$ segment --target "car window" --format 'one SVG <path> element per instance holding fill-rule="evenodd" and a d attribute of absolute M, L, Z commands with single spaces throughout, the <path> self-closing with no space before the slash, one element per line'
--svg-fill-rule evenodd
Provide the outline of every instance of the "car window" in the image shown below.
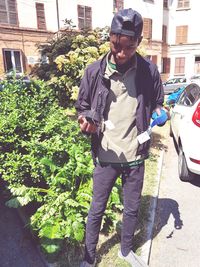
<path fill-rule="evenodd" d="M 186 82 L 186 79 L 185 78 L 181 78 L 180 77 L 179 82 L 182 83 Z"/>
<path fill-rule="evenodd" d="M 200 88 L 194 85 L 188 94 L 188 99 L 191 101 L 192 105 L 200 98 Z"/>
<path fill-rule="evenodd" d="M 184 103 L 184 101 L 186 93 L 186 89 L 185 89 L 180 96 L 177 102 L 177 104 L 183 105 Z"/>
<path fill-rule="evenodd" d="M 192 84 L 187 87 L 186 88 L 181 95 L 177 103 L 183 105 L 187 106 L 191 106 L 195 104 L 196 102 L 200 97 L 200 88 L 199 86 L 195 84 Z"/>
<path fill-rule="evenodd" d="M 171 79 L 167 81 L 166 84 L 173 84 L 177 81 L 175 79 Z"/>
<path fill-rule="evenodd" d="M 185 83 L 186 82 L 186 78 L 180 77 L 182 78 L 174 78 L 167 81 L 166 84 L 170 84 L 181 83 Z"/>

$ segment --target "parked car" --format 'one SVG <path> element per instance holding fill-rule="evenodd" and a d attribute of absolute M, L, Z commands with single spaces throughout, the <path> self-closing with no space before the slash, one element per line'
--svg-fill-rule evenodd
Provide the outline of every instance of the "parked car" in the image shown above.
<path fill-rule="evenodd" d="M 190 78 L 191 82 L 195 83 L 199 85 L 200 85 L 200 74 L 196 74 L 194 75 Z"/>
<path fill-rule="evenodd" d="M 173 93 L 176 89 L 181 87 L 186 86 L 191 83 L 190 79 L 185 77 L 176 77 L 172 78 L 163 83 L 164 93 L 165 95 Z"/>
<path fill-rule="evenodd" d="M 180 96 L 183 91 L 184 89 L 185 91 L 185 87 L 184 86 L 177 89 L 172 93 L 167 96 L 166 99 L 166 104 L 169 108 L 174 106 L 175 104 L 178 100 Z"/>
<path fill-rule="evenodd" d="M 200 179 L 200 88 L 198 84 L 190 83 L 183 91 L 175 105 L 171 110 L 170 131 L 170 135 L 174 137 L 175 144 L 178 152 L 178 170 L 179 176 L 182 181 L 189 181 L 193 179 L 196 174 Z"/>

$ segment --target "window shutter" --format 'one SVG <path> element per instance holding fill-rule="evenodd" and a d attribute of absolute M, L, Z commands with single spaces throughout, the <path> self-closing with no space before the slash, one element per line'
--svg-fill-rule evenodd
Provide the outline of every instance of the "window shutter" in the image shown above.
<path fill-rule="evenodd" d="M 17 25 L 18 23 L 17 13 L 16 4 L 16 0 L 0 0 L 0 23 L 4 23 L 12 25 Z"/>
<path fill-rule="evenodd" d="M 144 24 L 143 29 L 143 37 L 146 39 L 151 39 L 152 37 L 152 19 L 146 18 L 143 19 Z"/>
<path fill-rule="evenodd" d="M 186 26 L 177 26 L 176 29 L 176 44 L 187 43 L 188 28 L 187 24 Z"/>
<path fill-rule="evenodd" d="M 44 4 L 40 3 L 36 3 L 36 7 L 37 23 L 38 29 L 45 30 L 46 30 L 46 26 L 45 15 L 44 8 Z"/>
<path fill-rule="evenodd" d="M 80 29 L 84 29 L 84 6 L 78 5 L 78 28 Z"/>
<path fill-rule="evenodd" d="M 163 6 L 164 8 L 168 8 L 168 0 L 164 0 L 163 2 Z"/>
<path fill-rule="evenodd" d="M 113 0 L 113 12 L 115 13 L 124 8 L 124 0 Z"/>
<path fill-rule="evenodd" d="M 162 30 L 162 40 L 165 44 L 167 41 L 167 26 L 165 25 L 163 25 Z"/>
<path fill-rule="evenodd" d="M 0 10 L 0 23 L 4 23 L 8 24 L 8 19 L 7 12 L 5 11 Z"/>
<path fill-rule="evenodd" d="M 181 58 L 176 58 L 175 61 L 175 74 L 184 74 L 185 70 L 185 58 L 183 57 L 179 57 Z"/>
<path fill-rule="evenodd" d="M 10 20 L 10 24 L 13 25 L 17 25 L 17 14 L 15 13 L 10 13 L 9 16 Z"/>
<path fill-rule="evenodd" d="M 3 11 L 1 10 L 6 11 L 6 4 L 5 0 L 0 0 L 0 10 Z"/>
<path fill-rule="evenodd" d="M 92 29 L 92 8 L 87 6 L 78 5 L 78 28 L 82 30 L 83 29 Z"/>
<path fill-rule="evenodd" d="M 178 0 L 178 6 L 176 7 L 181 8 L 189 8 L 190 4 L 190 1 L 188 0 Z"/>
<path fill-rule="evenodd" d="M 170 73 L 170 61 L 171 63 L 170 59 L 171 58 L 166 58 L 166 73 Z"/>
<path fill-rule="evenodd" d="M 15 0 L 8 0 L 8 8 L 9 12 L 16 12 L 16 5 Z"/>
<path fill-rule="evenodd" d="M 163 58 L 163 68 L 162 72 L 165 73 L 170 73 L 170 58 Z"/>
<path fill-rule="evenodd" d="M 91 7 L 87 7 L 86 5 L 85 10 L 85 26 L 87 29 L 91 29 L 92 27 L 92 11 Z"/>

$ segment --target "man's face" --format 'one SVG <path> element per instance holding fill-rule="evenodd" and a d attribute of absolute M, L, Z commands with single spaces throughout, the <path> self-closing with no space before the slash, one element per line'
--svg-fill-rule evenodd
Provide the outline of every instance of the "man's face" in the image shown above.
<path fill-rule="evenodd" d="M 134 40 L 134 39 L 129 37 L 129 36 L 122 35 L 118 36 L 114 34 L 111 34 L 110 37 L 110 46 L 111 52 L 117 65 L 122 65 L 128 62 L 135 53 L 137 48 L 139 44 L 139 40 L 138 39 Z"/>

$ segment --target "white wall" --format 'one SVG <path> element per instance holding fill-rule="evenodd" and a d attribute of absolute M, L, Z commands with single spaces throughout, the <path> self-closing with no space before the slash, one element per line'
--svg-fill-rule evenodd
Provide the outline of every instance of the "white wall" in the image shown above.
<path fill-rule="evenodd" d="M 124 8 L 132 8 L 138 11 L 144 18 L 151 18 L 153 23 L 152 28 L 152 41 L 162 41 L 162 26 L 163 24 L 167 25 L 168 42 L 170 46 L 171 61 L 170 76 L 174 75 L 174 63 L 176 57 L 186 57 L 186 64 L 185 74 L 188 75 L 193 74 L 194 70 L 195 56 L 200 56 L 200 27 L 198 26 L 198 22 L 200 6 L 200 1 L 194 0 L 190 0 L 190 5 L 191 9 L 185 10 L 177 11 L 177 0 L 169 0 L 169 8 L 163 10 L 163 1 L 159 0 L 154 0 L 153 3 L 141 0 L 124 0 Z M 71 19 L 76 26 L 78 26 L 78 20 L 77 5 L 83 5 L 92 7 L 92 24 L 93 28 L 100 27 L 110 26 L 113 16 L 113 0 L 58 0 L 59 10 L 60 26 L 63 27 L 65 19 Z M 37 29 L 37 24 L 35 2 L 44 3 L 47 30 L 56 32 L 58 28 L 56 2 L 56 0 L 17 0 L 18 14 L 20 27 L 31 28 Z M 183 46 L 184 45 L 175 46 L 176 31 L 176 26 L 180 25 L 188 25 L 188 44 Z"/>
<path fill-rule="evenodd" d="M 167 19 L 167 15 L 169 16 L 168 27 L 168 42 L 170 46 L 170 53 L 171 61 L 170 76 L 174 76 L 175 62 L 175 58 L 180 57 L 185 57 L 185 75 L 189 77 L 195 73 L 195 56 L 200 56 L 200 29 L 197 23 L 199 15 L 200 5 L 200 1 L 190 0 L 190 9 L 177 10 L 177 0 L 173 0 L 175 1 L 171 1 L 171 5 L 169 7 L 169 13 L 164 13 L 164 19 Z M 175 45 L 176 37 L 176 26 L 182 26 L 184 25 L 188 25 L 188 39 L 187 44 L 179 45 Z"/>
<path fill-rule="evenodd" d="M 158 0 L 155 0 L 154 3 L 148 2 L 147 0 L 147 2 L 139 0 L 131 1 L 133 0 L 125 0 L 124 3 L 126 8 L 130 7 L 134 9 L 140 13 L 144 18 L 148 18 L 152 19 L 152 39 L 155 41 L 161 41 L 162 39 L 162 33 L 163 15 L 163 5 L 162 1 Z"/>
<path fill-rule="evenodd" d="M 35 4 L 36 2 L 43 3 L 44 3 L 45 14 L 47 30 L 52 31 L 57 31 L 57 25 L 56 0 L 42 0 L 38 1 L 34 0 L 17 0 L 18 17 L 19 21 L 19 27 L 30 28 L 37 29 L 37 24 L 36 9 Z"/>
<path fill-rule="evenodd" d="M 77 6 L 78 4 L 92 7 L 92 24 L 93 28 L 100 27 L 110 26 L 113 16 L 113 0 L 73 0 L 59 0 L 59 14 L 61 22 L 61 26 L 63 26 L 63 20 L 67 18 L 68 19 L 72 19 L 73 23 L 77 26 L 78 25 L 77 10 Z M 153 29 L 152 36 L 153 40 L 157 40 L 158 41 L 162 40 L 162 34 L 163 12 L 163 4 L 161 0 L 154 1 L 154 4 L 147 2 L 139 0 L 124 0 L 124 8 L 132 8 L 139 12 L 143 17 L 150 18 L 153 20 L 152 31 Z"/>
<path fill-rule="evenodd" d="M 175 58 L 180 57 L 185 57 L 185 76 L 190 77 L 195 74 L 195 56 L 200 56 L 200 44 L 194 46 L 193 44 L 188 45 L 174 46 L 173 45 L 170 49 L 171 67 L 170 72 L 170 76 L 174 76 L 175 64 Z"/>
<path fill-rule="evenodd" d="M 78 28 L 78 18 L 77 5 L 81 5 L 88 6 L 92 8 L 92 24 L 93 28 L 100 27 L 110 26 L 111 20 L 113 15 L 112 10 L 113 6 L 112 4 L 112 0 L 103 1 L 99 0 L 67 0 L 69 1 L 63 0 L 59 0 L 59 14 L 62 28 L 64 25 L 63 21 L 66 19 L 71 19 L 74 25 L 75 24 Z"/>

